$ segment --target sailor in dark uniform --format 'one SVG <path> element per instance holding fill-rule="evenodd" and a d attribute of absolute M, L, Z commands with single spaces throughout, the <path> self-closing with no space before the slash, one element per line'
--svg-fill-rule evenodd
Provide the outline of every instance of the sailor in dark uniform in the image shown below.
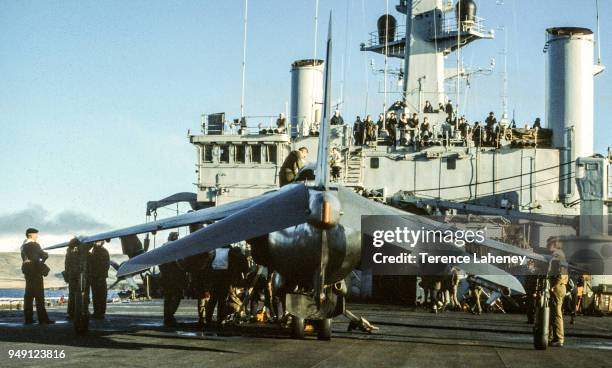
<path fill-rule="evenodd" d="M 280 168 L 279 179 L 280 188 L 281 187 L 288 184 L 292 182 L 296 179 L 298 171 L 303 167 L 306 158 L 308 153 L 308 149 L 306 147 L 302 147 L 297 150 L 291 152 L 287 157 Z"/>
<path fill-rule="evenodd" d="M 79 241 L 75 238 L 73 238 L 68 245 L 65 258 L 65 266 L 63 274 L 65 280 L 68 284 L 69 289 L 68 310 L 67 309 L 68 319 L 74 319 L 75 300 L 78 298 L 77 294 L 80 270 L 79 257 L 79 251 L 78 247 Z"/>
<path fill-rule="evenodd" d="M 281 133 L 286 133 L 287 127 L 286 119 L 284 115 L 284 113 L 280 113 L 278 118 L 276 122 L 277 126 L 277 130 L 276 133 L 283 134 Z"/>
<path fill-rule="evenodd" d="M 178 308 L 183 295 L 183 291 L 187 283 L 187 276 L 185 271 L 177 261 L 161 264 L 159 267 L 161 275 L 161 285 L 163 290 L 164 304 L 164 325 L 168 326 L 172 326 L 176 325 L 176 320 L 174 316 Z M 168 243 L 178 239 L 178 232 L 171 232 L 168 237 Z"/>
<path fill-rule="evenodd" d="M 362 141 L 362 122 L 360 116 L 357 116 L 355 121 L 353 125 L 353 133 L 354 145 L 360 145 Z"/>
<path fill-rule="evenodd" d="M 39 324 L 51 324 L 55 322 L 50 320 L 47 314 L 44 301 L 44 286 L 43 277 L 48 274 L 49 268 L 44 263 L 48 256 L 37 242 L 38 236 L 38 230 L 33 228 L 28 228 L 25 233 L 26 239 L 21 247 L 22 267 L 26 282 L 24 300 L 24 310 L 25 324 L 33 324 L 33 301 L 36 301 L 37 316 Z"/>
<path fill-rule="evenodd" d="M 541 125 L 541 120 L 539 117 L 535 119 L 533 126 L 534 130 L 536 128 L 540 129 L 542 128 Z"/>
<path fill-rule="evenodd" d="M 332 125 L 343 125 L 344 123 L 344 121 L 339 110 L 336 110 L 333 117 L 331 118 L 330 123 Z"/>
<path fill-rule="evenodd" d="M 179 263 L 187 273 L 188 281 L 188 292 L 192 298 L 197 299 L 197 304 L 198 326 L 203 327 L 205 323 L 205 315 L 210 299 L 212 263 L 214 252 L 208 252 L 206 253 L 198 254 L 179 261 Z"/>
<path fill-rule="evenodd" d="M 449 99 L 446 105 L 445 104 L 445 109 L 444 109 L 446 113 L 449 117 L 452 117 L 454 111 L 452 103 L 451 99 L 450 101 Z"/>
<path fill-rule="evenodd" d="M 206 325 L 210 327 L 212 324 L 213 313 L 217 308 L 217 328 L 221 328 L 221 324 L 227 315 L 227 298 L 229 293 L 229 289 L 231 285 L 228 269 L 229 269 L 229 256 L 230 246 L 216 249 L 211 265 L 212 271 L 210 275 L 211 283 L 210 300 L 206 308 L 205 315 Z"/>
<path fill-rule="evenodd" d="M 108 276 L 108 271 L 110 267 L 110 259 L 109 252 L 103 246 L 105 241 L 96 241 L 93 248 L 89 254 L 88 259 L 88 271 L 89 283 L 91 288 L 92 300 L 94 311 L 92 318 L 97 319 L 104 319 L 106 310 L 107 294 L 107 285 L 106 280 Z"/>
<path fill-rule="evenodd" d="M 490 112 L 488 117 L 485 120 L 485 124 L 486 140 L 487 144 L 491 145 L 494 143 L 495 137 L 495 133 L 497 122 L 497 120 L 494 114 L 494 112 Z"/>

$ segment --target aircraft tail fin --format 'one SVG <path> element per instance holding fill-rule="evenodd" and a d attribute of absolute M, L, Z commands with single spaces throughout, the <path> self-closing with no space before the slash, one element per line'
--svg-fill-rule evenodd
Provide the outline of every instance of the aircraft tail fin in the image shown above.
<path fill-rule="evenodd" d="M 325 69 L 324 77 L 325 79 L 324 88 L 323 111 L 323 115 L 319 133 L 319 141 L 316 172 L 316 187 L 323 188 L 327 188 L 329 183 L 329 134 L 330 126 L 331 92 L 332 55 L 332 14 L 330 10 L 328 34 L 326 50 Z"/>

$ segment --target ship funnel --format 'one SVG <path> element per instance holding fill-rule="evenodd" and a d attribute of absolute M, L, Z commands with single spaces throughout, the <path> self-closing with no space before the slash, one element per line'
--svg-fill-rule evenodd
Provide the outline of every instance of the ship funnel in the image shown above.
<path fill-rule="evenodd" d="M 304 59 L 296 61 L 292 64 L 291 73 L 291 112 L 290 117 L 292 138 L 301 135 L 307 135 L 309 131 L 320 119 L 323 100 L 323 74 L 324 64 L 323 60 Z"/>
<path fill-rule="evenodd" d="M 544 48 L 546 55 L 546 90 L 545 117 L 547 125 L 553 132 L 553 146 L 562 150 L 560 178 L 560 200 L 569 201 L 574 198 L 576 194 L 573 185 L 572 172 L 577 157 L 585 157 L 593 155 L 593 121 L 594 99 L 594 76 L 598 69 L 594 64 L 594 50 L 593 33 L 590 29 L 574 27 L 547 28 L 547 41 Z"/>

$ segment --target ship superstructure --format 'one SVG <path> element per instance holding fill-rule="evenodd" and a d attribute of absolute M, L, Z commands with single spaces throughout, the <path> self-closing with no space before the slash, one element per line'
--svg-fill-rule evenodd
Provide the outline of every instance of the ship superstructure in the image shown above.
<path fill-rule="evenodd" d="M 438 105 L 447 105 L 449 97 L 445 91 L 445 81 L 462 76 L 462 68 L 446 68 L 445 56 L 458 51 L 469 43 L 493 38 L 494 33 L 485 29 L 484 20 L 476 16 L 476 4 L 470 0 L 448 1 L 436 0 L 401 1 L 395 9 L 409 20 L 406 25 L 398 25 L 396 19 L 386 14 L 379 19 L 378 28 L 361 46 L 361 51 L 379 53 L 403 60 L 403 98 L 389 106 L 385 112 L 416 114 L 421 123 L 427 118 L 432 126 L 426 140 L 420 130 L 407 128 L 396 132 L 397 142 L 390 141 L 387 125 L 379 129 L 375 139 L 363 144 L 357 141 L 352 121 L 331 126 L 331 145 L 340 151 L 340 173 L 338 181 L 370 197 L 407 210 L 428 213 L 473 211 L 486 214 L 516 214 L 516 225 L 522 219 L 536 219 L 539 214 L 576 216 L 580 214 L 580 197 L 575 183 L 577 158 L 593 156 L 593 79 L 604 67 L 593 63 L 593 32 L 586 28 L 574 27 L 548 28 L 544 51 L 547 67 L 546 84 L 546 114 L 540 127 L 527 124 L 512 125 L 504 115 L 489 134 L 484 126 L 459 128 L 457 113 L 451 115 Z M 320 111 L 323 83 L 323 60 L 305 59 L 292 63 L 291 108 L 286 131 L 276 129 L 275 117 L 255 118 L 257 127 L 248 127 L 244 118 L 229 125 L 223 114 L 205 115 L 202 122 L 202 134 L 190 135 L 190 142 L 197 147 L 197 176 L 198 202 L 214 205 L 254 196 L 278 187 L 278 173 L 283 160 L 291 150 L 305 145 L 310 151 L 309 160 L 316 161 L 317 129 L 322 115 Z M 549 235 L 562 235 L 557 227 L 548 227 L 531 221 L 522 227 L 523 247 L 540 247 Z M 425 112 L 424 101 L 433 104 L 433 112 Z M 602 166 L 608 167 L 609 161 L 602 157 Z M 486 134 L 494 135 L 492 140 L 487 139 Z M 411 35 L 406 43 L 406 33 Z"/>

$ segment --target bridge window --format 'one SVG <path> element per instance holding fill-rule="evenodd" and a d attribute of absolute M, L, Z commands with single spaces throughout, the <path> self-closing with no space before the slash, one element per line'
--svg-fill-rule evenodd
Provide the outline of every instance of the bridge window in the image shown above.
<path fill-rule="evenodd" d="M 277 162 L 277 146 L 272 144 L 267 144 L 269 145 L 265 145 L 266 149 L 266 162 L 276 164 Z"/>
<path fill-rule="evenodd" d="M 374 169 L 378 169 L 379 167 L 379 158 L 377 157 L 371 157 L 370 160 L 370 168 Z"/>
<path fill-rule="evenodd" d="M 261 163 L 261 146 L 259 145 L 252 145 L 251 148 L 251 154 L 250 161 L 253 163 Z"/>
<path fill-rule="evenodd" d="M 203 148 L 203 162 L 212 162 L 213 160 L 213 146 L 211 145 L 205 145 Z"/>
<path fill-rule="evenodd" d="M 245 163 L 246 155 L 246 149 L 245 145 L 235 145 L 234 148 L 234 162 L 237 163 Z"/>
<path fill-rule="evenodd" d="M 219 162 L 222 163 L 229 163 L 229 159 L 230 155 L 229 150 L 229 145 L 221 145 L 220 148 Z"/>

